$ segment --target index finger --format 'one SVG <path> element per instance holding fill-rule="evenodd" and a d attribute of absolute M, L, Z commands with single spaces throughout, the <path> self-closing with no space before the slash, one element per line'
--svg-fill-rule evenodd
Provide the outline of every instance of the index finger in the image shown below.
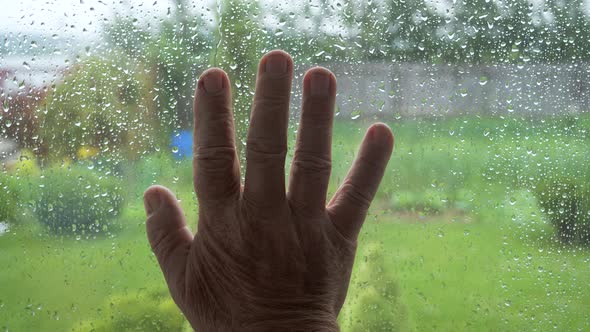
<path fill-rule="evenodd" d="M 234 127 L 230 83 L 229 79 L 223 70 L 216 68 L 211 68 L 204 72 L 199 79 L 195 95 L 194 112 L 194 150 L 193 169 L 195 190 L 200 203 L 217 202 L 224 202 L 230 199 L 239 197 L 240 186 L 239 161 L 235 146 Z"/>
<path fill-rule="evenodd" d="M 369 207 L 376 193 L 393 150 L 394 138 L 392 133 L 387 125 L 379 123 L 370 127 L 362 143 L 358 154 L 348 175 L 328 205 L 328 210 L 331 220 L 342 235 L 351 240 L 355 240 L 362 226 Z"/>

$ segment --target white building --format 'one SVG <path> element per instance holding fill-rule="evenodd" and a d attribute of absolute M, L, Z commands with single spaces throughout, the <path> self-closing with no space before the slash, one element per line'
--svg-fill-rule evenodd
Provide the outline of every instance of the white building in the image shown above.
<path fill-rule="evenodd" d="M 45 87 L 50 85 L 61 78 L 65 69 L 69 66 L 70 62 L 69 57 L 58 55 L 28 56 L 19 55 L 13 55 L 5 57 L 0 57 L 0 94 L 10 95 L 18 92 L 19 88 L 27 87 L 40 88 Z"/>

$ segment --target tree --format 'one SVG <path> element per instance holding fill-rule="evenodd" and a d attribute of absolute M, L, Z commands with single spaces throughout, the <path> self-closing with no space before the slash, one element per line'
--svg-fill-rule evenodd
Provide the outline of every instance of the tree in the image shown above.
<path fill-rule="evenodd" d="M 197 18 L 189 18 L 184 15 L 178 19 L 164 21 L 161 25 L 159 33 L 154 39 L 149 51 L 150 57 L 149 62 L 153 71 L 154 81 L 153 83 L 158 97 L 157 102 L 162 120 L 172 129 L 192 127 L 193 115 L 192 108 L 194 91 L 199 72 L 205 69 L 211 46 L 213 42 L 212 38 L 204 33 L 204 23 Z"/>
<path fill-rule="evenodd" d="M 408 61 L 415 61 L 420 60 L 425 61 L 437 57 L 441 47 L 441 37 L 439 33 L 443 20 L 432 4 L 424 0 L 390 0 L 388 3 L 388 22 L 391 22 L 390 44 L 398 55 L 396 57 L 401 60 Z"/>
<path fill-rule="evenodd" d="M 136 59 L 142 58 L 145 54 L 144 51 L 148 45 L 151 37 L 149 32 L 140 25 L 137 18 L 133 17 L 131 14 L 125 15 L 117 12 L 112 20 L 103 25 L 103 33 L 105 41 L 110 48 L 114 48 L 118 50 L 122 50 L 126 56 Z"/>
<path fill-rule="evenodd" d="M 452 44 L 454 56 L 457 61 L 463 61 L 477 63 L 484 62 L 492 57 L 490 53 L 500 48 L 500 39 L 501 33 L 496 26 L 496 20 L 502 15 L 497 2 L 486 0 L 475 0 L 471 1 L 461 1 L 456 5 L 454 15 L 454 23 L 451 28 L 452 33 L 457 36 Z"/>
<path fill-rule="evenodd" d="M 545 2 L 545 9 L 550 15 L 551 19 L 547 24 L 545 36 L 545 41 L 547 45 L 543 50 L 543 60 L 552 62 L 557 61 L 559 62 L 568 59 L 589 59 L 589 47 L 588 47 L 590 35 L 588 15 L 585 12 L 585 1 L 581 0 L 568 0 L 564 1 L 550 0 Z"/>
<path fill-rule="evenodd" d="M 374 1 L 366 2 L 362 2 L 346 1 L 342 12 L 343 20 L 349 31 L 350 42 L 350 49 L 356 50 L 355 55 L 360 59 L 380 59 L 385 57 L 390 54 L 391 48 L 389 44 L 390 36 L 390 32 L 388 28 L 387 16 L 384 14 L 386 9 L 383 3 Z"/>
<path fill-rule="evenodd" d="M 217 44 L 211 53 L 211 64 L 222 68 L 227 72 L 233 84 L 234 116 L 239 138 L 245 137 L 248 125 L 252 98 L 255 86 L 256 69 L 262 50 L 263 29 L 260 20 L 260 10 L 257 0 L 225 0 L 222 4 L 216 18 L 218 27 L 216 38 Z"/>
<path fill-rule="evenodd" d="M 122 51 L 126 58 L 120 60 L 123 62 L 131 60 L 143 63 L 152 76 L 151 84 L 156 94 L 155 101 L 160 119 L 170 132 L 178 128 L 187 128 L 192 126 L 192 98 L 198 72 L 205 67 L 213 40 L 212 36 L 208 33 L 201 18 L 190 14 L 188 5 L 186 0 L 172 0 L 172 5 L 169 17 L 160 21 L 156 27 L 141 22 L 131 13 L 125 14 L 117 14 L 114 19 L 104 26 L 104 36 L 108 44 L 117 51 Z M 151 26 L 153 31 L 148 30 L 147 26 Z"/>

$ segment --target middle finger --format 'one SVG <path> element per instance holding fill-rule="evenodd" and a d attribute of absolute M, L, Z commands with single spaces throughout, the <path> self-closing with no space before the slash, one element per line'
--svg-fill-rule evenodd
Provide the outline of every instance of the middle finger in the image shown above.
<path fill-rule="evenodd" d="M 247 162 L 244 189 L 244 199 L 252 202 L 257 205 L 271 206 L 285 199 L 285 181 L 284 168 L 287 146 L 288 113 L 292 79 L 293 67 L 292 58 L 285 52 L 276 50 L 268 53 L 260 60 L 249 130 L 248 132 L 246 154 Z"/>

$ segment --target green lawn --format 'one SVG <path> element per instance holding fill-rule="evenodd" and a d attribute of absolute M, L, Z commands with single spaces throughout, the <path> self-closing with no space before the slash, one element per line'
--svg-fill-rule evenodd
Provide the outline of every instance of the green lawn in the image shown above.
<path fill-rule="evenodd" d="M 496 119 L 474 116 L 441 120 L 437 119 L 391 122 L 396 138 L 396 151 L 360 238 L 358 256 L 349 296 L 341 318 L 344 332 L 368 330 L 374 315 L 391 330 L 455 331 L 590 330 L 590 290 L 590 249 L 581 246 L 560 244 L 555 240 L 552 229 L 530 189 L 538 179 L 580 169 L 586 182 L 590 177 L 588 118 L 524 119 Z M 177 192 L 192 221 L 196 217 L 196 206 L 190 187 L 190 164 L 153 156 L 123 167 L 119 172 L 127 190 L 126 207 L 117 221 L 123 228 L 118 232 L 81 238 L 49 236 L 37 223 L 28 203 L 23 204 L 19 225 L 0 238 L 0 328 L 10 331 L 49 331 L 90 330 L 103 324 L 103 329 L 128 329 L 135 324 L 142 330 L 180 330 L 182 322 L 170 301 L 161 296 L 154 299 L 155 305 L 145 305 L 147 294 L 164 290 L 164 282 L 145 239 L 141 194 L 146 186 L 156 182 L 169 186 Z M 358 122 L 337 122 L 334 135 L 334 168 L 331 188 L 333 192 L 349 167 L 366 124 Z M 163 318 L 157 314 L 159 309 L 168 314 Z"/>

